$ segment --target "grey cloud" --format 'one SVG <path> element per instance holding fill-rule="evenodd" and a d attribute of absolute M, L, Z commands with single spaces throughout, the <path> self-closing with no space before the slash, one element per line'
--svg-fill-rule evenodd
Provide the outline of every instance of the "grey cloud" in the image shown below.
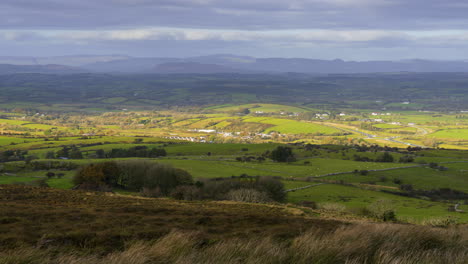
<path fill-rule="evenodd" d="M 156 1 L 142 0 L 40 0 L 2 0 L 0 4 L 0 28 L 44 28 L 83 29 L 117 27 L 122 28 L 144 26 L 189 27 L 244 29 L 311 28 L 340 28 L 397 29 L 466 28 L 467 20 L 468 6 L 461 0 L 410 0 L 305 0 L 301 1 L 267 0 L 239 0 L 235 1 L 225 0 L 160 0 Z"/>
<path fill-rule="evenodd" d="M 200 55 L 214 53 L 234 53 L 258 56 L 287 56 L 354 59 L 359 58 L 401 58 L 422 56 L 436 58 L 443 56 L 454 58 L 468 54 L 468 15 L 468 5 L 465 0 L 254 0 L 37 0 L 0 0 L 0 50 L 8 53 L 27 54 L 39 53 L 53 55 L 80 53 L 117 53 L 144 56 L 169 56 Z"/>

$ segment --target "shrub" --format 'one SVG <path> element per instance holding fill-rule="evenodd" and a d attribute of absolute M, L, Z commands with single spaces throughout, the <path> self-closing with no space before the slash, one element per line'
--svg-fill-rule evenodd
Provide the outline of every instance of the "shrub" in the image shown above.
<path fill-rule="evenodd" d="M 120 186 L 125 189 L 138 191 L 145 187 L 152 189 L 158 187 L 159 187 L 163 195 L 169 195 L 173 188 L 179 185 L 183 185 L 192 184 L 193 182 L 192 176 L 187 172 L 181 169 L 174 168 L 168 165 L 139 160 L 135 160 L 131 161 L 120 162 L 118 165 L 120 172 L 117 183 Z"/>
<path fill-rule="evenodd" d="M 412 184 L 401 184 L 399 187 L 401 190 L 409 192 L 413 191 L 414 189 Z"/>
<path fill-rule="evenodd" d="M 180 185 L 182 186 L 178 186 L 171 192 L 170 196 L 175 199 L 180 200 L 186 200 L 190 201 L 194 200 L 198 200 L 202 197 L 200 188 L 190 185 Z"/>
<path fill-rule="evenodd" d="M 448 227 L 457 223 L 457 219 L 449 216 L 448 217 L 444 217 L 430 218 L 423 221 L 422 224 L 425 225 L 435 227 Z"/>
<path fill-rule="evenodd" d="M 193 183 L 192 177 L 188 172 L 170 166 L 147 161 L 137 160 L 132 161 L 110 162 L 106 162 L 95 164 L 90 164 L 82 167 L 77 173 L 74 178 L 74 183 L 78 185 L 86 183 L 89 186 L 96 186 L 105 185 L 111 187 L 116 187 L 134 191 L 141 191 L 145 188 L 147 193 L 154 189 L 158 188 L 163 195 L 168 195 L 177 185 L 187 185 Z"/>
<path fill-rule="evenodd" d="M 99 158 L 105 158 L 105 151 L 102 149 L 97 149 L 95 153 L 96 157 Z"/>
<path fill-rule="evenodd" d="M 222 200 L 226 198 L 227 194 L 231 191 L 241 189 L 254 189 L 262 193 L 266 193 L 270 200 L 280 202 L 284 202 L 286 195 L 283 183 L 278 179 L 266 176 L 260 177 L 253 177 L 246 175 L 242 175 L 239 177 L 234 176 L 231 178 L 207 179 L 200 183 L 201 187 L 202 197 L 206 199 Z"/>
<path fill-rule="evenodd" d="M 384 153 L 378 156 L 375 161 L 378 162 L 392 162 L 394 161 L 394 157 L 389 153 L 388 152 L 384 152 Z"/>
<path fill-rule="evenodd" d="M 400 156 L 399 162 L 402 163 L 410 163 L 414 161 L 414 158 L 411 156 L 402 156 L 401 158 Z"/>
<path fill-rule="evenodd" d="M 83 157 L 82 152 L 77 149 L 73 149 L 69 152 L 69 156 L 68 157 L 72 159 L 82 159 Z"/>
<path fill-rule="evenodd" d="M 257 183 L 256 182 L 257 188 L 258 190 L 266 192 L 272 200 L 279 202 L 284 202 L 286 198 L 286 194 L 285 190 L 284 185 L 280 180 L 273 178 L 275 177 L 262 176 L 264 177 L 259 177 Z"/>
<path fill-rule="evenodd" d="M 227 193 L 226 198 L 228 200 L 241 202 L 258 203 L 263 203 L 270 202 L 271 200 L 268 195 L 264 192 L 259 191 L 254 189 L 249 189 L 241 188 L 243 189 L 232 190 Z"/>
<path fill-rule="evenodd" d="M 396 221 L 395 207 L 391 201 L 382 199 L 382 200 L 375 201 L 366 208 L 369 214 L 369 216 L 376 218 L 383 221 Z"/>
<path fill-rule="evenodd" d="M 32 180 L 31 185 L 41 187 L 49 187 L 48 183 L 47 183 L 46 179 L 39 179 L 34 181 L 33 182 Z"/>
<path fill-rule="evenodd" d="M 156 198 L 161 197 L 163 196 L 161 191 L 159 187 L 153 188 L 143 187 L 141 191 L 140 192 L 141 195 L 145 197 L 151 197 Z"/>
<path fill-rule="evenodd" d="M 280 162 L 289 162 L 294 161 L 294 155 L 291 148 L 290 147 L 278 146 L 277 148 L 270 153 L 270 158 L 275 161 Z"/>
<path fill-rule="evenodd" d="M 398 178 L 394 178 L 393 181 L 393 183 L 398 184 L 402 184 L 403 181 L 402 180 Z"/>

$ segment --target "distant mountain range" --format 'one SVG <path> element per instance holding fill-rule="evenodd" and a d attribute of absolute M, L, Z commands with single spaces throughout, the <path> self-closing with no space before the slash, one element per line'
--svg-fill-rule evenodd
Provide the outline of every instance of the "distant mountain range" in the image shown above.
<path fill-rule="evenodd" d="M 226 54 L 184 58 L 139 58 L 122 55 L 84 55 L 53 57 L 0 57 L 0 74 L 32 72 L 43 73 L 66 73 L 89 72 L 112 73 L 158 73 L 162 74 L 181 73 L 199 73 L 203 74 L 220 73 L 285 73 L 289 72 L 322 74 L 357 73 L 411 72 L 468 72 L 468 61 L 437 61 L 416 59 L 412 60 L 392 61 L 346 61 L 338 59 L 334 60 L 322 60 L 298 58 L 259 58 Z"/>
<path fill-rule="evenodd" d="M 20 65 L 4 64 L 0 64 L 0 74 L 5 74 L 28 73 L 32 73 L 55 74 L 65 74 L 84 73 L 89 72 L 89 70 L 83 69 L 76 67 L 55 64 L 39 65 Z"/>

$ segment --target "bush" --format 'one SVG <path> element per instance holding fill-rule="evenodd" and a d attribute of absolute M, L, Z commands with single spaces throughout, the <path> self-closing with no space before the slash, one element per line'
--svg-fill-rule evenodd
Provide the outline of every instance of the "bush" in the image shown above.
<path fill-rule="evenodd" d="M 180 200 L 187 200 L 189 201 L 198 200 L 202 197 L 200 188 L 190 185 L 181 185 L 183 186 L 178 186 L 171 192 L 170 196 L 175 199 Z"/>
<path fill-rule="evenodd" d="M 402 184 L 403 181 L 402 180 L 398 178 L 394 178 L 393 181 L 393 183 L 398 184 Z"/>
<path fill-rule="evenodd" d="M 47 183 L 46 179 L 39 179 L 34 181 L 33 182 L 32 180 L 31 185 L 39 187 L 49 187 L 48 183 Z"/>
<path fill-rule="evenodd" d="M 383 221 L 396 221 L 395 207 L 394 206 L 392 202 L 388 200 L 378 200 L 369 205 L 366 209 L 367 209 L 369 216 L 376 218 Z"/>
<path fill-rule="evenodd" d="M 412 184 L 402 184 L 399 186 L 400 190 L 401 190 L 409 192 L 413 191 L 414 189 Z"/>
<path fill-rule="evenodd" d="M 270 158 L 275 161 L 280 162 L 291 162 L 295 160 L 294 155 L 291 148 L 290 147 L 278 146 L 277 148 L 270 153 Z"/>
<path fill-rule="evenodd" d="M 272 200 L 279 202 L 284 202 L 286 198 L 286 194 L 285 190 L 284 185 L 281 181 L 272 177 L 262 176 L 264 177 L 259 177 L 256 185 L 258 190 L 266 192 Z"/>
<path fill-rule="evenodd" d="M 152 189 L 159 187 L 163 195 L 169 195 L 173 188 L 179 185 L 183 185 L 192 184 L 193 182 L 192 176 L 187 172 L 183 170 L 171 167 L 172 166 L 147 161 L 137 160 L 129 161 L 120 162 L 118 165 L 120 172 L 117 184 L 125 189 L 137 191 L 141 190 L 144 187 Z"/>
<path fill-rule="evenodd" d="M 389 153 L 388 152 L 384 152 L 384 153 L 378 156 L 375 161 L 378 162 L 392 162 L 394 161 L 394 157 Z"/>
<path fill-rule="evenodd" d="M 143 191 L 143 188 L 146 188 L 145 193 L 150 193 L 158 187 L 162 195 L 167 195 L 176 187 L 180 185 L 189 185 L 193 183 L 192 176 L 186 171 L 172 167 L 168 165 L 160 164 L 148 161 L 136 160 L 131 161 L 111 162 L 106 162 L 95 164 L 90 164 L 82 167 L 77 173 L 74 178 L 74 182 L 78 185 L 85 183 L 91 186 L 96 186 L 105 185 L 111 187 L 116 187 L 132 191 Z"/>
<path fill-rule="evenodd" d="M 221 200 L 226 199 L 227 194 L 231 191 L 241 189 L 254 189 L 260 192 L 266 193 L 271 201 L 284 202 L 286 195 L 283 183 L 280 180 L 273 177 L 269 177 L 265 176 L 261 177 L 252 177 L 247 175 L 243 175 L 239 177 L 232 176 L 234 177 L 230 179 L 223 178 L 203 180 L 201 189 L 203 198 L 208 199 Z"/>
<path fill-rule="evenodd" d="M 414 162 L 414 158 L 411 156 L 402 156 L 401 158 L 400 156 L 399 162 L 402 163 L 409 163 Z"/>
<path fill-rule="evenodd" d="M 141 195 L 145 197 L 151 197 L 156 198 L 161 197 L 163 196 L 161 191 L 159 187 L 153 188 L 143 187 L 141 191 L 140 192 Z"/>
<path fill-rule="evenodd" d="M 116 162 L 104 162 L 102 163 L 94 164 L 90 164 L 82 167 L 78 170 L 73 180 L 76 185 L 80 185 L 85 183 L 88 185 L 94 185 L 96 186 L 105 185 L 113 187 L 117 185 L 117 179 L 120 172 L 119 168 Z"/>
<path fill-rule="evenodd" d="M 457 223 L 457 219 L 449 216 L 448 217 L 444 217 L 432 218 L 424 220 L 422 223 L 424 225 L 435 227 L 448 227 Z"/>
<path fill-rule="evenodd" d="M 241 202 L 258 203 L 263 203 L 270 202 L 271 200 L 268 195 L 264 192 L 259 191 L 254 189 L 249 189 L 241 188 L 243 189 L 232 190 L 227 193 L 226 198 L 228 200 Z"/>

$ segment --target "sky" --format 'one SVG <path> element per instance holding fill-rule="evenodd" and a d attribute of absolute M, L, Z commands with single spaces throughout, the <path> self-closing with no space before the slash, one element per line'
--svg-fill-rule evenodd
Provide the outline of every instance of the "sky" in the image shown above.
<path fill-rule="evenodd" d="M 258 57 L 288 57 L 355 60 L 396 60 L 416 58 L 442 60 L 468 60 L 468 1 L 464 0 L 0 0 L 0 56 L 56 56 L 86 54 L 118 54 L 141 57 L 185 57 L 225 53 Z"/>

